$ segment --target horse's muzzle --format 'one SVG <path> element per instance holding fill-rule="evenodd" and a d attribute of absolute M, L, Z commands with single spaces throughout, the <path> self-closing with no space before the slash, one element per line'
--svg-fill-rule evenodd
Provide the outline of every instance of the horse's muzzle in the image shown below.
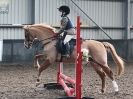
<path fill-rule="evenodd" d="M 28 43 L 28 45 L 25 41 L 24 43 L 24 47 L 28 49 L 30 49 L 32 47 L 32 43 Z"/>

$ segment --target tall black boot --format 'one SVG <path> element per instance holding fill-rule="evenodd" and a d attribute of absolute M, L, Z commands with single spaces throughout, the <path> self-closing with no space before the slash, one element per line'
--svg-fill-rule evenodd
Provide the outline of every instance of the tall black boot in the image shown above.
<path fill-rule="evenodd" d="M 66 57 L 69 58 L 70 58 L 70 46 L 68 41 L 65 45 L 66 49 Z"/>

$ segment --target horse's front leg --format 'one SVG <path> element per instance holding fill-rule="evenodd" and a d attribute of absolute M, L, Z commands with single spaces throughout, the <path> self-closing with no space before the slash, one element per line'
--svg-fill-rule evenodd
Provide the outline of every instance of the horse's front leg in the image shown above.
<path fill-rule="evenodd" d="M 36 56 L 35 54 L 34 61 L 34 67 L 37 68 L 38 68 L 39 64 L 38 66 L 38 59 L 42 58 L 44 55 L 45 54 L 37 54 Z"/>
<path fill-rule="evenodd" d="M 40 76 L 43 70 L 44 70 L 51 64 L 49 59 L 46 59 L 44 63 L 41 65 L 40 65 L 37 59 L 37 63 L 38 62 L 37 65 L 39 65 L 38 68 L 38 74 L 36 84 L 37 87 L 40 83 Z"/>

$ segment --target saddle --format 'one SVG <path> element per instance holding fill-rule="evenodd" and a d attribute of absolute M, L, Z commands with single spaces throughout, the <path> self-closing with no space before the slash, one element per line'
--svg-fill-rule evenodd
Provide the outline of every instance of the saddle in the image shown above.
<path fill-rule="evenodd" d="M 56 46 L 57 52 L 61 54 L 62 55 L 64 55 L 66 53 L 66 49 L 64 43 L 63 42 L 63 38 L 61 37 L 60 36 L 57 40 Z M 70 53 L 71 55 L 74 49 L 75 44 L 76 46 L 76 39 L 72 39 L 69 41 L 70 49 Z"/>

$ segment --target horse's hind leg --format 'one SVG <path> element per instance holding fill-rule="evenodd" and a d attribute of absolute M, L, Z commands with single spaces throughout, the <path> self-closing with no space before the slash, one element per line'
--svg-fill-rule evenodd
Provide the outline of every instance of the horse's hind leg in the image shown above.
<path fill-rule="evenodd" d="M 102 81 L 102 87 L 101 92 L 104 93 L 106 88 L 105 83 L 105 79 L 106 75 L 104 71 L 103 72 L 102 68 L 97 65 L 93 63 L 90 63 L 94 66 L 93 67 L 97 73 L 100 77 Z"/>
<path fill-rule="evenodd" d="M 114 75 L 112 71 L 108 66 L 109 65 L 104 65 L 103 68 L 102 68 L 107 75 L 112 81 L 112 82 L 115 92 L 118 92 L 119 91 L 118 86 L 114 78 Z"/>

